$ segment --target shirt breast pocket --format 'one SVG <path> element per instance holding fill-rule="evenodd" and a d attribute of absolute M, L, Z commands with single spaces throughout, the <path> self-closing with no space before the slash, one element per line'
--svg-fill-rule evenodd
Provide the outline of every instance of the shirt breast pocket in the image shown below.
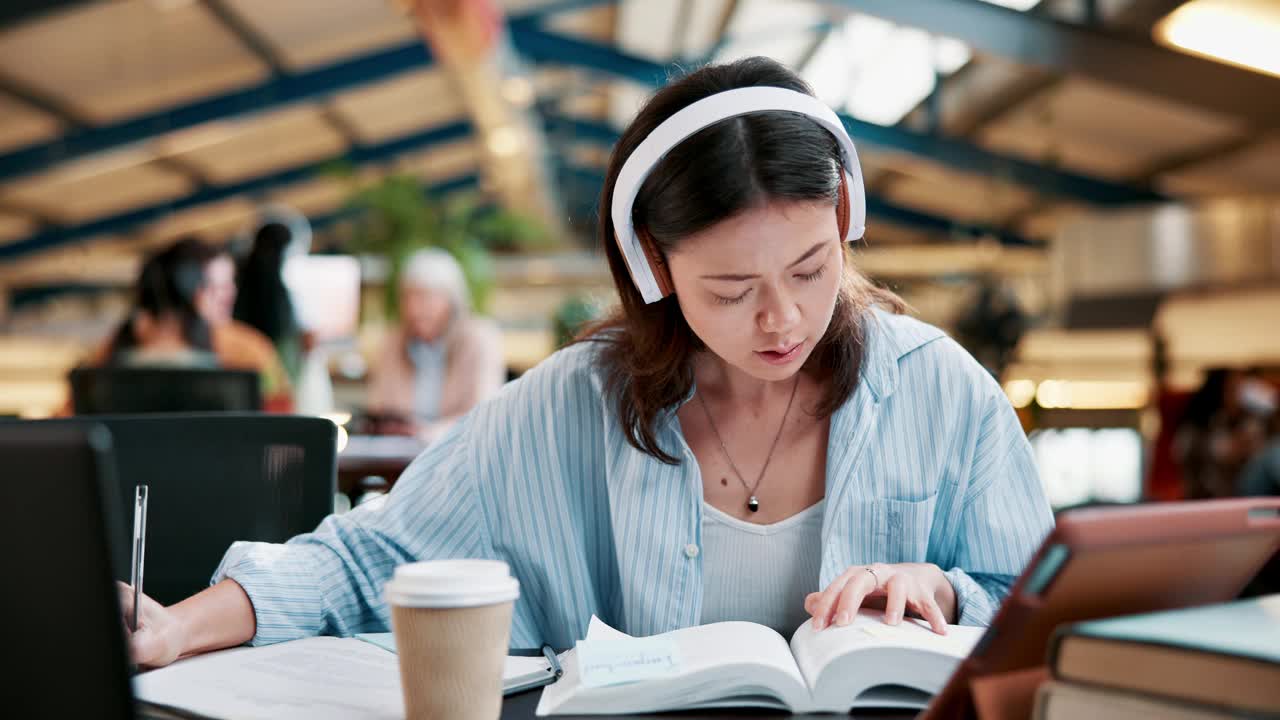
<path fill-rule="evenodd" d="M 874 560 L 887 563 L 925 562 L 928 550 L 937 499 L 937 493 L 926 498 L 918 500 L 907 500 L 880 498 L 870 502 L 874 509 L 871 514 L 873 536 L 876 549 Z"/>

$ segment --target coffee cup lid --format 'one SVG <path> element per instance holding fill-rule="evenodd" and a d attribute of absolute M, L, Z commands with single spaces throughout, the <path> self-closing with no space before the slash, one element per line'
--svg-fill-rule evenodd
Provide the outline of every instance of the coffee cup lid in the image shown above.
<path fill-rule="evenodd" d="M 469 607 L 496 604 L 516 599 L 519 594 L 519 582 L 510 576 L 508 566 L 505 562 L 494 560 L 439 560 L 404 564 L 397 567 L 392 580 L 385 585 L 386 600 L 390 605 L 402 607 L 443 608 Z"/>

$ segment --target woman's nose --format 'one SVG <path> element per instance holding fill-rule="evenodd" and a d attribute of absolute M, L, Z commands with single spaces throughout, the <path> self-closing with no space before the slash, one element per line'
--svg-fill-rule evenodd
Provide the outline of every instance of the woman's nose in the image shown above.
<path fill-rule="evenodd" d="M 771 334 L 783 334 L 798 324 L 800 317 L 799 307 L 784 289 L 775 289 L 767 292 L 768 296 L 760 312 L 758 319 L 759 327 L 763 332 Z"/>

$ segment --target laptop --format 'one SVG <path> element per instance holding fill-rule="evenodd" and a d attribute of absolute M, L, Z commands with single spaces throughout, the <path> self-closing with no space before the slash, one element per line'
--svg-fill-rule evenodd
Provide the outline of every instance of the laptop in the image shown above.
<path fill-rule="evenodd" d="M 1051 635 L 1060 624 L 1234 600 L 1280 548 L 1280 497 L 1198 501 L 1090 508 L 1064 512 L 1009 593 L 985 635 L 926 710 L 923 719 L 970 718 L 987 698 L 1004 706 L 1024 699 L 1028 704 L 1046 660 Z"/>
<path fill-rule="evenodd" d="M 0 593 L 0 615 L 7 626 L 1 652 L 6 675 L 0 686 L 0 707 L 6 717 L 25 718 L 93 717 L 114 720 L 134 717 L 127 656 L 108 540 L 119 521 L 108 498 L 115 498 L 110 434 L 99 425 L 72 426 L 31 423 L 0 423 L 0 465 L 8 510 L 0 527 L 0 542 L 8 557 L 4 591 Z"/>

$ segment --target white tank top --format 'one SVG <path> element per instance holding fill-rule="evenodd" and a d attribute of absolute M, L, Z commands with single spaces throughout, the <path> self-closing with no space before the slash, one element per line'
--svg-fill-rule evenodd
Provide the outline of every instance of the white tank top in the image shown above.
<path fill-rule="evenodd" d="M 704 502 L 702 526 L 702 559 L 703 599 L 701 620 L 703 624 L 732 620 L 750 621 L 771 627 L 789 639 L 794 630 L 808 618 L 803 606 L 805 596 L 818 590 L 821 556 L 821 535 L 824 500 L 819 502 L 790 517 L 769 525 L 753 524 L 733 517 Z"/>

